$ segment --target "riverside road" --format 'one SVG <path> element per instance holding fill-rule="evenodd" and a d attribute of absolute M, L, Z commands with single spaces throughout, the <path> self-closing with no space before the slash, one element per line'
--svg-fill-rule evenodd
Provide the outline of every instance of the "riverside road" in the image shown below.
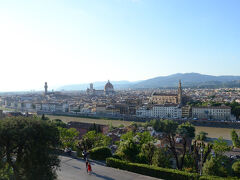
<path fill-rule="evenodd" d="M 91 162 L 93 172 L 92 175 L 88 175 L 86 171 L 85 161 L 79 159 L 75 159 L 68 157 L 64 156 L 60 156 L 61 162 L 61 166 L 59 171 L 57 171 L 58 176 L 58 180 L 159 180 L 159 179 L 130 172 L 116 169 L 108 167 L 105 166 L 100 163 L 96 162 Z"/>

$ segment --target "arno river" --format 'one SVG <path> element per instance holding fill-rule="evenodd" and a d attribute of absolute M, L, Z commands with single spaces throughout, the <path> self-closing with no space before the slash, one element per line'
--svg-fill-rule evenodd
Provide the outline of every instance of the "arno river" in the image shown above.
<path fill-rule="evenodd" d="M 208 137 L 215 139 L 219 138 L 220 136 L 224 138 L 226 140 L 228 140 L 228 143 L 231 144 L 231 133 L 232 129 L 230 128 L 223 128 L 207 127 L 199 126 L 195 126 L 196 130 L 196 134 L 197 136 L 198 132 L 203 131 L 208 133 Z M 237 133 L 240 134 L 240 129 L 236 129 Z"/>

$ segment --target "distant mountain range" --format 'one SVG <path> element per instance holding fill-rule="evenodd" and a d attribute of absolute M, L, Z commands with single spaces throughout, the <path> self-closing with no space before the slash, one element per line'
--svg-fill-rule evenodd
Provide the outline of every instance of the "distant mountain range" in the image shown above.
<path fill-rule="evenodd" d="M 141 81 L 132 82 L 126 81 L 111 81 L 111 82 L 114 86 L 114 88 L 119 90 L 122 89 L 139 89 L 160 88 L 176 88 L 180 79 L 182 82 L 182 86 L 184 87 L 201 88 L 210 88 L 231 87 L 240 87 L 240 76 L 217 76 L 207 75 L 196 73 L 178 73 L 173 75 L 165 76 L 161 76 Z M 89 87 L 89 83 L 87 84 L 82 84 L 66 85 L 59 88 L 57 89 L 60 90 L 85 90 Z M 106 80 L 102 82 L 94 82 L 94 88 L 97 89 L 103 89 L 105 84 L 106 84 Z"/>

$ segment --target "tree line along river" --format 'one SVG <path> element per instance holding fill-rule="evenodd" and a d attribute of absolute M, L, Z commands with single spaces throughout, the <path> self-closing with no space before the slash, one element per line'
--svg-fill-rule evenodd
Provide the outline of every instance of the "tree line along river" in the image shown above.
<path fill-rule="evenodd" d="M 126 126 L 131 124 L 133 122 L 129 121 L 125 121 L 111 120 L 98 119 L 90 118 L 70 117 L 66 116 L 56 116 L 46 115 L 51 119 L 60 119 L 64 121 L 66 123 L 72 121 L 82 122 L 89 123 L 94 123 L 94 122 L 98 124 L 106 124 L 106 125 L 110 123 L 114 126 L 120 126 L 118 125 L 123 124 Z M 227 140 L 229 145 L 232 144 L 231 139 L 231 134 L 232 128 L 221 128 L 215 127 L 199 126 L 195 126 L 196 130 L 195 134 L 197 135 L 200 131 L 204 131 L 204 132 L 208 133 L 208 137 L 214 139 L 212 140 L 219 138 L 219 137 L 223 137 L 223 139 Z M 240 133 L 240 129 L 236 129 L 236 131 L 239 135 Z"/>

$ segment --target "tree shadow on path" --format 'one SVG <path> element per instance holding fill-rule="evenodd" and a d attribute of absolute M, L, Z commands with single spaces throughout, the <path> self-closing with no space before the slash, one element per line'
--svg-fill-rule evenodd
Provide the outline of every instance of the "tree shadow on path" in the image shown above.
<path fill-rule="evenodd" d="M 112 178 L 111 177 L 105 176 L 100 175 L 93 172 L 92 173 L 92 174 L 99 178 L 101 178 L 105 180 L 116 180 Z"/>
<path fill-rule="evenodd" d="M 81 170 L 81 168 L 77 167 L 67 163 L 69 161 L 64 161 L 66 162 L 61 162 L 68 166 L 73 167 L 73 168 Z"/>
<path fill-rule="evenodd" d="M 90 165 L 98 164 L 96 165 L 106 166 L 106 163 L 103 161 L 98 161 L 90 159 L 87 160 L 92 164 Z M 78 158 L 73 158 L 78 161 L 83 162 L 85 163 L 86 161 L 84 159 Z"/>

